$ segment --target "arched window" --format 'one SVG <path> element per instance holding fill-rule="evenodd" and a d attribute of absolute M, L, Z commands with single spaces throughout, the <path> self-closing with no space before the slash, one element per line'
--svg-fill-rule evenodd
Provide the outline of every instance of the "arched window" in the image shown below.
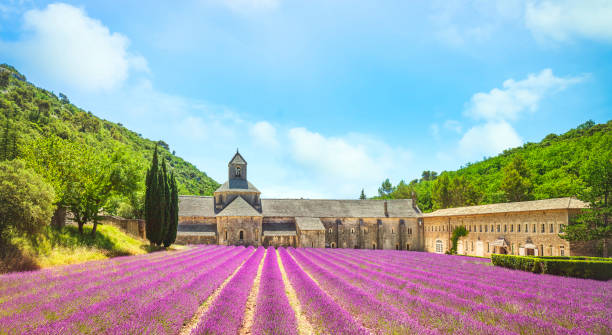
<path fill-rule="evenodd" d="M 376 243 L 372 244 L 372 249 L 375 250 L 376 248 L 376 244 L 374 244 Z"/>
<path fill-rule="evenodd" d="M 225 240 L 229 239 L 228 238 L 228 233 L 226 229 L 225 231 Z"/>
<path fill-rule="evenodd" d="M 410 249 L 410 245 L 408 244 L 406 244 L 406 250 L 409 251 Z"/>
<path fill-rule="evenodd" d="M 235 175 L 236 177 L 240 177 L 241 175 L 241 169 L 240 167 L 236 167 L 235 171 Z"/>
<path fill-rule="evenodd" d="M 396 250 L 399 250 L 399 244 L 396 244 Z"/>
<path fill-rule="evenodd" d="M 329 228 L 329 232 L 331 235 L 332 232 L 332 228 Z"/>
<path fill-rule="evenodd" d="M 354 234 L 354 230 L 355 229 L 351 228 L 351 234 Z"/>
<path fill-rule="evenodd" d="M 336 248 L 336 247 L 335 243 L 332 242 L 331 244 L 331 248 Z"/>
<path fill-rule="evenodd" d="M 443 242 L 440 240 L 436 240 L 435 245 L 435 252 L 438 253 L 443 253 Z"/>
<path fill-rule="evenodd" d="M 244 238 L 244 232 L 241 230 L 239 233 L 239 240 L 241 240 L 241 242 Z"/>

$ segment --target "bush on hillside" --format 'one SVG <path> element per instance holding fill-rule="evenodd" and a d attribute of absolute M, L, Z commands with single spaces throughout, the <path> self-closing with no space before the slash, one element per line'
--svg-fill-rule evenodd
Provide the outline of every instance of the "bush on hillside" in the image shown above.
<path fill-rule="evenodd" d="M 18 160 L 8 161 L 0 162 L 0 239 L 6 241 L 11 233 L 24 234 L 30 238 L 35 240 L 37 236 L 45 226 L 49 224 L 54 210 L 53 201 L 55 195 L 52 187 L 45 183 L 41 177 L 27 168 L 23 162 Z"/>
<path fill-rule="evenodd" d="M 612 258 L 586 257 L 555 257 L 551 256 L 543 257 L 507 255 L 501 255 L 495 254 L 491 256 L 492 263 L 497 266 L 537 273 L 548 274 L 589 279 L 606 280 L 612 279 Z"/>

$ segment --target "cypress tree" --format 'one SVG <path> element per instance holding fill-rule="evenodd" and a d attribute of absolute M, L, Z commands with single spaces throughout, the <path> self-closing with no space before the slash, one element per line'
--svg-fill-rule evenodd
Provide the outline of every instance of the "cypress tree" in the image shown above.
<path fill-rule="evenodd" d="M 145 210 L 145 215 L 146 237 L 153 244 L 157 244 L 157 240 L 156 237 L 158 233 L 159 222 L 158 207 L 159 209 L 158 184 L 158 162 L 157 145 L 156 147 L 153 156 L 150 169 L 148 170 L 146 178 Z"/>
<path fill-rule="evenodd" d="M 176 181 L 175 177 L 173 172 L 172 172 L 169 179 L 170 193 L 169 221 L 167 234 L 164 240 L 164 247 L 167 247 L 174 243 L 176 239 L 178 223 L 178 193 Z"/>
<path fill-rule="evenodd" d="M 159 216 L 160 220 L 159 227 L 159 234 L 157 235 L 156 244 L 161 245 L 165 238 L 168 230 L 169 208 L 169 199 L 170 197 L 168 184 L 167 179 L 167 175 L 166 164 L 165 159 L 163 159 L 160 173 L 158 174 L 159 188 Z"/>

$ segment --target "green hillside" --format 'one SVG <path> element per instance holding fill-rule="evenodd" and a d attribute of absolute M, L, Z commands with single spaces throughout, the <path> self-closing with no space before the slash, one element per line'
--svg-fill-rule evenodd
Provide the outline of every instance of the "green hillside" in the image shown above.
<path fill-rule="evenodd" d="M 612 158 L 612 120 L 600 125 L 589 121 L 561 135 L 549 134 L 539 143 L 527 143 L 522 146 L 506 150 L 502 154 L 474 163 L 469 163 L 456 171 L 445 171 L 439 174 L 432 171 L 424 171 L 421 179 L 415 179 L 408 183 L 402 181 L 396 187 L 385 182 L 379 191 L 379 198 L 409 198 L 413 190 L 418 198 L 418 205 L 424 212 L 440 208 L 523 200 L 533 200 L 580 195 L 586 186 L 581 177 L 581 172 L 589 158 L 595 155 L 603 155 Z M 518 191 L 518 195 L 511 192 L 513 188 Z"/>
<path fill-rule="evenodd" d="M 117 123 L 101 119 L 89 112 L 81 109 L 70 103 L 67 97 L 60 93 L 58 97 L 52 92 L 37 87 L 27 81 L 25 76 L 9 65 L 1 64 L 0 72 L 0 140 L 11 138 L 10 133 L 17 134 L 17 141 L 14 145 L 16 152 L 22 146 L 42 136 L 56 135 L 63 139 L 97 148 L 114 149 L 117 145 L 126 147 L 131 154 L 133 161 L 141 167 L 143 179 L 145 170 L 149 163 L 156 143 L 160 148 L 160 155 L 166 159 L 176 175 L 179 186 L 179 193 L 183 194 L 204 195 L 211 195 L 219 184 L 193 165 L 170 152 L 166 142 L 149 140 Z"/>

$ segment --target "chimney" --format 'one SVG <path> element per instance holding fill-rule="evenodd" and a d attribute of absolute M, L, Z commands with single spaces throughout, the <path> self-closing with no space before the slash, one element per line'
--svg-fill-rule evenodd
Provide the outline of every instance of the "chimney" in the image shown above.
<path fill-rule="evenodd" d="M 385 217 L 389 217 L 388 210 L 388 203 L 385 199 L 384 204 L 384 213 Z"/>

